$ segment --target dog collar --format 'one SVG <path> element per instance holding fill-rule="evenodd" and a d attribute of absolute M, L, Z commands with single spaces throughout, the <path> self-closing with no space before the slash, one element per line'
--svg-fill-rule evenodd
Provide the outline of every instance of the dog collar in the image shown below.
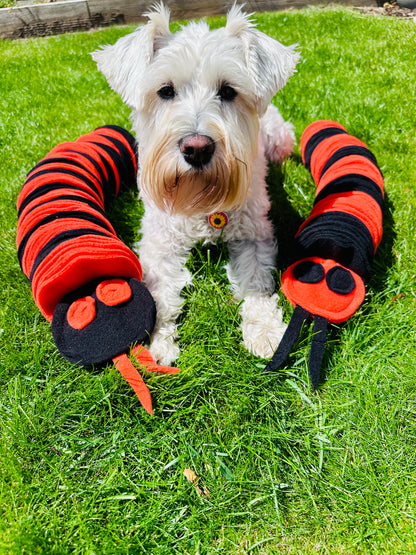
<path fill-rule="evenodd" d="M 223 212 L 216 212 L 208 216 L 208 221 L 211 226 L 216 229 L 221 229 L 225 227 L 228 223 L 228 219 L 227 215 Z"/>

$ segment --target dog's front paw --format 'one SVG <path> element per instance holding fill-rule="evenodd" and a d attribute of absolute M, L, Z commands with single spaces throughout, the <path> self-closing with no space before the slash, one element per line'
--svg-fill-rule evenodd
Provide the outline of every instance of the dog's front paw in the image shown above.
<path fill-rule="evenodd" d="M 242 320 L 241 324 L 243 337 L 243 344 L 250 352 L 262 358 L 270 358 L 274 353 L 282 338 L 287 326 L 283 321 L 282 316 L 282 310 L 277 305 L 278 296 L 275 294 L 270 297 L 263 294 L 250 294 L 243 301 L 240 312 Z"/>
<path fill-rule="evenodd" d="M 158 364 L 163 365 L 170 366 L 179 356 L 179 348 L 174 338 L 174 333 L 166 334 L 161 331 L 154 333 L 149 350 Z"/>
<path fill-rule="evenodd" d="M 293 125 L 289 122 L 285 121 L 278 110 L 274 105 L 270 105 L 261 120 L 261 133 L 266 157 L 270 162 L 281 163 L 292 154 L 294 146 L 296 143 L 294 129 Z"/>

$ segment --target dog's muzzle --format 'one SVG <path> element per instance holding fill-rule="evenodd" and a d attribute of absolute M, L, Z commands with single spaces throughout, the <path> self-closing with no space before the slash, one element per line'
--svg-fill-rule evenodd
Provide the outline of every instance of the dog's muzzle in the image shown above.
<path fill-rule="evenodd" d="M 211 159 L 215 150 L 215 143 L 209 136 L 196 134 L 185 136 L 179 143 L 179 148 L 186 162 L 196 169 L 201 169 L 210 162 Z"/>

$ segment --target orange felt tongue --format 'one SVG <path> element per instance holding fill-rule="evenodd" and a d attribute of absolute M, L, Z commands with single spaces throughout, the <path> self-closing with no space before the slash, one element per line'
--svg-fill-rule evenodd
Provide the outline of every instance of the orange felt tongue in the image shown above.
<path fill-rule="evenodd" d="M 126 354 L 124 353 L 113 358 L 113 362 L 122 375 L 134 390 L 139 400 L 146 411 L 151 415 L 153 414 L 152 402 L 150 392 L 138 370 L 134 366 Z M 132 353 L 145 370 L 152 372 L 157 372 L 167 374 L 175 374 L 179 372 L 179 368 L 158 365 L 148 350 L 144 349 L 141 345 L 137 345 L 132 349 Z"/>
<path fill-rule="evenodd" d="M 157 364 L 150 352 L 139 344 L 132 348 L 132 353 L 136 358 L 141 365 L 148 371 L 161 373 L 166 374 L 177 374 L 180 370 L 179 368 L 167 366 L 161 366 Z"/>

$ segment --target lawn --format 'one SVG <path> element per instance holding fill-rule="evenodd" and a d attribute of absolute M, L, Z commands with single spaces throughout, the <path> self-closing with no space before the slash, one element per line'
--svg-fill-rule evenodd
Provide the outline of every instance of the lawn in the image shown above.
<path fill-rule="evenodd" d="M 311 393 L 306 367 L 311 333 L 305 328 L 286 366 L 274 375 L 262 373 L 266 361 L 253 357 L 241 345 L 237 306 L 232 302 L 223 267 L 228 255 L 223 245 L 196 248 L 189 263 L 195 274 L 194 285 L 184 292 L 185 311 L 180 323 L 181 373 L 172 377 L 145 376 L 154 400 L 154 417 L 143 411 L 129 386 L 111 365 L 101 370 L 78 368 L 65 361 L 55 348 L 48 323 L 41 317 L 15 256 L 16 199 L 27 172 L 57 143 L 73 139 L 107 122 L 130 128 L 129 112 L 96 69 L 88 53 L 130 31 L 127 26 L 61 36 L 0 43 L 0 200 L 1 228 L 0 267 L 0 554 L 56 553 L 135 554 L 416 553 L 416 70 L 415 64 L 416 28 L 412 21 L 366 16 L 341 8 L 323 10 L 313 9 L 257 15 L 258 28 L 287 44 L 298 43 L 303 57 L 296 74 L 274 100 L 285 117 L 294 123 L 298 142 L 304 127 L 317 118 L 335 119 L 367 144 L 375 154 L 385 177 L 386 202 L 384 236 L 375 258 L 364 304 L 348 322 L 331 330 L 324 363 L 324 377 L 316 393 Z M 281 244 L 276 281 L 288 262 L 294 231 L 311 209 L 314 193 L 312 178 L 301 164 L 298 149 L 282 168 L 270 167 L 269 185 L 274 201 L 272 212 Z M 141 211 L 132 191 L 124 192 L 110 213 L 120 236 L 130 245 L 139 233 Z M 182 473 L 187 468 L 193 469 L 211 494 L 203 497 Z M 285 302 L 286 322 L 293 309 Z M 223 17 L 209 21 L 211 25 L 223 24 Z"/>

